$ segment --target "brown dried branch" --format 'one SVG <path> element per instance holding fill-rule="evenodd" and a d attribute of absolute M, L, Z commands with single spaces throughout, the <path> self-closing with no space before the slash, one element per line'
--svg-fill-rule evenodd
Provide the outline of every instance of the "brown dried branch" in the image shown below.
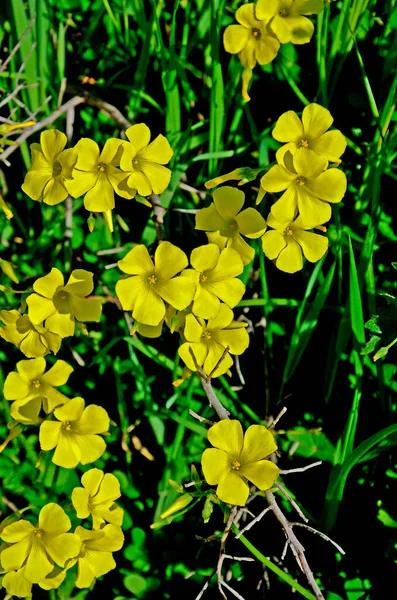
<path fill-rule="evenodd" d="M 216 571 L 218 583 L 218 588 L 220 593 L 225 600 L 228 600 L 222 589 L 222 567 L 225 556 L 226 541 L 231 530 L 232 525 L 237 512 L 237 507 L 233 506 L 231 509 L 226 525 L 226 526 L 221 539 L 219 557 Z"/>

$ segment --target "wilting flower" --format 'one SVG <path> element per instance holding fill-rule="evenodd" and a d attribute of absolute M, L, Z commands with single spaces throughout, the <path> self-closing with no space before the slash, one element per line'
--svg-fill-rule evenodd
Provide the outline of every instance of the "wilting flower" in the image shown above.
<path fill-rule="evenodd" d="M 213 194 L 214 201 L 209 207 L 199 210 L 196 216 L 196 229 L 208 232 L 220 232 L 216 236 L 208 235 L 209 241 L 218 245 L 222 249 L 225 247 L 230 247 L 237 251 L 240 255 L 245 265 L 250 263 L 254 257 L 255 253 L 253 249 L 242 239 L 240 233 L 249 238 L 254 239 L 260 237 L 266 229 L 266 222 L 257 210 L 253 208 L 242 209 L 245 197 L 242 191 L 229 186 L 224 186 L 217 189 Z"/>
<path fill-rule="evenodd" d="M 45 321 L 45 326 L 63 338 L 74 335 L 75 327 L 75 319 L 84 322 L 92 321 L 99 322 L 102 309 L 101 300 L 85 298 L 93 291 L 93 273 L 82 269 L 73 270 L 65 286 L 63 274 L 57 268 L 52 268 L 49 274 L 36 280 L 32 286 L 36 293 L 29 295 L 26 301 L 29 308 L 28 313 L 31 320 L 38 323 Z"/>
<path fill-rule="evenodd" d="M 91 515 L 93 519 L 93 529 L 99 529 L 103 523 L 107 522 L 116 525 L 121 526 L 124 512 L 114 501 L 121 496 L 119 480 L 111 473 L 104 474 L 103 470 L 95 469 L 91 469 L 82 475 L 81 482 L 84 487 L 74 488 L 72 495 L 72 502 L 79 519 L 83 519 Z"/>
<path fill-rule="evenodd" d="M 312 22 L 303 15 L 319 14 L 324 8 L 324 0 L 258 0 L 256 7 L 256 15 L 258 19 L 262 19 L 270 22 L 270 26 L 277 37 L 282 44 L 290 42 L 297 44 L 309 43 L 314 31 L 314 26 Z"/>
<path fill-rule="evenodd" d="M 16 345 L 28 358 L 41 357 L 51 352 L 56 355 L 60 347 L 62 339 L 59 335 L 42 326 L 42 323 L 33 323 L 27 315 L 22 316 L 17 310 L 12 310 L 8 311 L 2 310 L 0 313 L 0 320 L 6 325 L 0 328 L 0 337 Z"/>
<path fill-rule="evenodd" d="M 106 448 L 105 440 L 98 434 L 103 434 L 108 431 L 110 423 L 109 417 L 105 409 L 96 405 L 90 405 L 85 408 L 85 404 L 82 398 L 78 397 L 71 400 L 63 406 L 54 411 L 54 415 L 57 420 L 45 420 L 40 427 L 39 437 L 41 449 L 47 451 L 56 448 L 52 460 L 56 465 L 68 468 L 75 468 L 79 462 L 85 465 L 93 462 L 102 456 Z"/>
<path fill-rule="evenodd" d="M 196 371 L 198 366 L 203 368 L 204 372 L 212 377 L 216 377 L 226 373 L 233 364 L 230 354 L 241 355 L 249 346 L 249 336 L 245 329 L 246 323 L 233 320 L 233 312 L 226 304 L 221 304 L 220 310 L 217 316 L 213 319 L 208 320 L 207 324 L 193 315 L 187 315 L 184 333 L 186 342 L 181 345 L 178 351 L 179 355 L 191 371 Z M 228 346 L 229 349 L 215 370 L 214 370 Z"/>
<path fill-rule="evenodd" d="M 281 223 L 294 220 L 299 210 L 303 226 L 308 229 L 324 223 L 331 218 L 331 208 L 328 202 L 337 203 L 341 201 L 346 191 L 347 185 L 346 175 L 338 169 L 332 168 L 325 171 L 327 160 L 313 153 L 297 150 L 293 156 L 288 152 L 284 157 L 284 165 L 275 165 L 261 178 L 261 187 L 268 192 L 278 192 L 286 190 L 279 200 L 272 205 L 271 212 L 275 219 Z"/>
<path fill-rule="evenodd" d="M 279 469 L 272 461 L 263 460 L 278 449 L 273 436 L 263 425 L 253 425 L 248 428 L 244 436 L 241 424 L 238 420 L 222 420 L 211 427 L 208 432 L 208 439 L 215 448 L 205 450 L 202 456 L 202 466 L 205 479 L 211 485 L 217 485 L 216 494 L 223 501 L 230 504 L 241 506 L 245 506 L 249 493 L 248 480 L 261 490 L 266 490 L 272 487 L 279 473 Z"/>
<path fill-rule="evenodd" d="M 153 262 L 149 255 L 147 248 L 143 245 L 137 245 L 118 263 L 119 269 L 133 276 L 128 278 L 119 280 L 116 285 L 116 293 L 124 310 L 132 310 L 132 316 L 139 323 L 155 326 L 164 318 L 166 310 L 164 301 L 179 310 L 185 309 L 191 302 L 195 292 L 198 276 L 195 283 L 191 276 L 174 277 L 188 265 L 187 255 L 179 248 L 169 242 L 162 242 L 156 249 Z"/>
<path fill-rule="evenodd" d="M 307 231 L 308 228 L 303 227 L 301 217 L 298 217 L 295 221 L 280 223 L 270 214 L 267 221 L 268 225 L 274 229 L 266 232 L 262 238 L 262 247 L 264 252 L 268 258 L 275 261 L 276 267 L 285 272 L 292 273 L 299 271 L 303 268 L 302 252 L 309 262 L 317 262 L 324 255 L 328 248 L 328 238 L 324 236 Z"/>
<path fill-rule="evenodd" d="M 191 254 L 190 261 L 193 268 L 200 273 L 196 292 L 193 301 L 192 312 L 196 315 L 205 319 L 217 317 L 221 306 L 220 299 L 231 308 L 235 307 L 241 299 L 245 290 L 245 286 L 242 281 L 236 278 L 243 272 L 244 265 L 240 256 L 233 248 L 226 248 L 220 252 L 219 247 L 215 244 L 207 244 L 194 249 Z"/>
<path fill-rule="evenodd" d="M 305 107 L 302 114 L 302 121 L 294 111 L 288 111 L 282 114 L 277 121 L 272 135 L 278 141 L 287 143 L 278 150 L 276 154 L 277 161 L 282 164 L 285 153 L 289 151 L 293 154 L 298 150 L 314 153 L 332 162 L 340 162 L 340 157 L 346 149 L 346 140 L 342 133 L 338 130 L 327 131 L 333 122 L 333 118 L 327 109 L 315 103 L 312 103 Z"/>
<path fill-rule="evenodd" d="M 46 362 L 42 357 L 29 360 L 19 361 L 16 366 L 18 372 L 10 372 L 5 380 L 3 393 L 5 399 L 14 401 L 11 407 L 11 416 L 17 421 L 24 423 L 37 422 L 42 405 L 45 413 L 50 413 L 57 407 L 66 403 L 69 399 L 52 386 L 64 386 L 74 368 L 62 360 L 58 360 L 45 374 Z"/>

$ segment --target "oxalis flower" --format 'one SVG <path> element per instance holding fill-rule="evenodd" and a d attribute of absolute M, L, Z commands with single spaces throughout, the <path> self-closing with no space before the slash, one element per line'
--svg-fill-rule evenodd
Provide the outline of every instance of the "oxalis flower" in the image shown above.
<path fill-rule="evenodd" d="M 322 258 L 328 248 L 328 238 L 314 233 L 308 232 L 307 228 L 303 227 L 301 217 L 298 217 L 295 221 L 280 223 L 270 214 L 267 221 L 268 225 L 275 230 L 268 230 L 262 238 L 262 247 L 265 254 L 269 259 L 274 260 L 276 267 L 285 272 L 292 273 L 299 271 L 303 268 L 302 252 L 307 260 L 311 262 L 316 262 Z"/>
<path fill-rule="evenodd" d="M 319 14 L 324 8 L 324 0 L 258 0 L 256 7 L 256 15 L 258 19 L 262 19 L 270 22 L 270 26 L 277 37 L 282 44 L 290 42 L 297 44 L 309 43 L 314 31 L 314 26 L 312 22 L 303 15 Z"/>
<path fill-rule="evenodd" d="M 2 586 L 10 596 L 22 597 L 21 598 L 31 597 L 33 583 L 26 579 L 25 575 L 26 569 L 26 565 L 16 571 L 10 571 L 5 574 L 1 582 Z M 66 574 L 66 570 L 55 566 L 51 572 L 42 580 L 38 583 L 39 587 L 45 590 L 57 589 L 64 581 Z"/>
<path fill-rule="evenodd" d="M 82 269 L 77 269 L 72 272 L 66 285 L 62 274 L 57 268 L 52 268 L 49 274 L 36 280 L 33 285 L 35 293 L 28 296 L 27 300 L 29 317 L 34 322 L 40 323 L 44 321 L 46 327 L 63 338 L 74 335 L 75 329 L 75 319 L 84 322 L 94 321 L 99 322 L 102 310 L 101 300 L 85 298 L 93 291 L 93 273 Z"/>
<path fill-rule="evenodd" d="M 52 412 L 55 408 L 68 402 L 68 398 L 53 387 L 64 385 L 67 381 L 74 368 L 62 360 L 58 360 L 45 374 L 46 362 L 44 358 L 39 357 L 31 360 L 23 360 L 18 362 L 16 366 L 18 372 L 10 372 L 5 379 L 3 393 L 5 399 L 14 401 L 11 407 L 11 416 L 17 421 L 29 424 L 37 422 L 42 405 L 46 413 Z"/>
<path fill-rule="evenodd" d="M 23 316 L 16 310 L 7 311 L 3 310 L 0 313 L 0 320 L 6 325 L 0 328 L 0 337 L 16 345 L 28 358 L 41 357 L 51 352 L 56 355 L 60 347 L 62 339 L 59 335 L 42 326 L 42 322 L 37 323 L 33 323 L 27 314 Z"/>
<path fill-rule="evenodd" d="M 15 571 L 24 567 L 23 577 L 30 583 L 38 583 L 45 579 L 53 570 L 55 565 L 63 567 L 66 561 L 78 555 L 81 547 L 81 540 L 76 534 L 66 533 L 71 527 L 70 520 L 62 508 L 54 503 L 49 503 L 42 508 L 39 515 L 38 523 L 36 527 L 26 520 L 20 520 L 5 527 L 0 536 L 3 541 L 11 545 L 1 551 L 1 563 L 4 571 Z"/>
<path fill-rule="evenodd" d="M 230 354 L 241 355 L 249 346 L 249 337 L 245 328 L 248 324 L 234 320 L 233 310 L 222 303 L 217 317 L 206 322 L 192 315 L 187 315 L 184 331 L 186 342 L 181 345 L 178 351 L 179 355 L 191 371 L 196 371 L 198 366 L 203 368 L 204 372 L 212 377 L 216 377 L 226 373 L 233 364 L 233 360 Z M 217 365 L 225 351 L 226 347 L 230 348 L 221 362 Z"/>
<path fill-rule="evenodd" d="M 263 425 L 253 425 L 248 428 L 244 436 L 241 424 L 238 420 L 223 420 L 212 426 L 208 432 L 208 439 L 215 448 L 205 450 L 202 456 L 202 465 L 204 476 L 208 484 L 217 485 L 216 494 L 222 501 L 233 505 L 245 506 L 249 493 L 248 481 L 252 482 L 259 490 L 266 490 L 272 487 L 280 471 L 272 461 L 263 460 L 278 449 L 273 436 Z"/>
<path fill-rule="evenodd" d="M 90 405 L 85 408 L 85 404 L 82 398 L 78 397 L 71 400 L 66 404 L 53 412 L 57 421 L 51 420 L 44 421 L 40 427 L 39 437 L 41 449 L 45 451 L 55 450 L 52 460 L 56 465 L 68 468 L 75 468 L 79 462 L 85 465 L 93 462 L 102 456 L 106 448 L 105 440 L 98 434 L 104 434 L 108 431 L 110 423 L 109 416 L 104 408 L 94 405 Z"/>
<path fill-rule="evenodd" d="M 107 522 L 116 525 L 121 526 L 123 519 L 124 511 L 113 501 L 121 496 L 119 480 L 111 473 L 104 474 L 103 470 L 95 469 L 91 469 L 82 475 L 81 482 L 83 487 L 74 489 L 72 493 L 72 502 L 79 519 L 83 519 L 91 515 L 93 520 L 93 529 L 96 530 L 100 528 L 103 523 Z"/>
<path fill-rule="evenodd" d="M 347 182 L 346 175 L 338 169 L 334 168 L 325 171 L 327 160 L 316 155 L 298 149 L 293 156 L 288 152 L 284 157 L 284 165 L 275 165 L 261 178 L 261 185 L 264 190 L 270 192 L 278 192 L 286 190 L 279 200 L 272 205 L 271 212 L 275 219 L 281 223 L 294 220 L 299 211 L 304 228 L 311 228 L 324 223 L 331 218 L 331 208 L 329 202 L 336 203 L 341 201 L 347 189 Z"/>
<path fill-rule="evenodd" d="M 21 187 L 24 192 L 33 200 L 42 201 L 47 204 L 51 205 L 55 205 L 65 200 L 68 195 L 65 183 L 73 177 L 72 172 L 77 160 L 77 152 L 74 148 L 64 150 L 67 140 L 67 136 L 56 129 L 41 132 L 40 140 L 40 144 L 35 143 L 30 146 L 32 157 L 32 163 L 30 168 Z"/>
<path fill-rule="evenodd" d="M 216 232 L 216 235 L 211 234 L 207 236 L 211 243 L 215 243 L 221 249 L 227 247 L 235 249 L 243 260 L 244 265 L 249 264 L 254 258 L 255 252 L 243 239 L 240 234 L 252 239 L 260 237 L 266 231 L 266 222 L 257 210 L 250 208 L 241 210 L 244 204 L 245 197 L 242 191 L 229 186 L 224 186 L 217 189 L 213 194 L 214 201 L 209 207 L 199 210 L 197 214 L 195 228 L 208 232 Z"/>
<path fill-rule="evenodd" d="M 133 276 L 126 279 L 119 280 L 116 285 L 116 293 L 124 310 L 132 310 L 132 316 L 139 323 L 154 326 L 158 325 L 165 315 L 166 309 L 164 301 L 179 310 L 185 309 L 191 302 L 195 292 L 198 277 L 196 273 L 194 282 L 191 276 L 174 277 L 188 265 L 187 255 L 179 248 L 169 242 L 162 242 L 155 251 L 154 261 L 150 258 L 147 248 L 143 245 L 137 245 L 118 263 L 119 269 Z"/>

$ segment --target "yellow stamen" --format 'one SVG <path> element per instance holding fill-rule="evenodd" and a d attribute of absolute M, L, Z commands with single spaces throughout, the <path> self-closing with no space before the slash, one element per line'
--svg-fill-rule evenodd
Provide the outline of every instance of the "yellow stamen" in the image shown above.
<path fill-rule="evenodd" d="M 238 229 L 238 224 L 235 222 L 234 222 L 230 224 L 229 227 L 230 229 L 234 229 L 234 230 Z"/>
<path fill-rule="evenodd" d="M 98 165 L 98 170 L 101 172 L 105 172 L 106 169 L 105 165 L 101 164 Z"/>
<path fill-rule="evenodd" d="M 279 12 L 279 16 L 284 18 L 288 16 L 288 13 L 286 9 L 281 9 Z"/>
<path fill-rule="evenodd" d="M 306 181 L 306 178 L 304 177 L 299 177 L 296 179 L 296 183 L 300 186 L 304 186 Z"/>
<path fill-rule="evenodd" d="M 309 146 L 309 142 L 306 140 L 302 139 L 302 141 L 301 139 L 298 145 L 301 147 L 308 148 Z"/>
<path fill-rule="evenodd" d="M 41 387 L 41 383 L 40 380 L 36 379 L 31 381 L 31 385 L 35 388 L 36 388 L 36 389 Z"/>
<path fill-rule="evenodd" d="M 293 233 L 289 226 L 288 225 L 284 231 L 284 234 L 288 236 L 292 236 L 293 234 Z"/>
<path fill-rule="evenodd" d="M 252 31 L 252 35 L 257 38 L 261 37 L 261 33 L 260 29 L 256 28 L 253 28 Z"/>
<path fill-rule="evenodd" d="M 205 331 L 202 335 L 202 338 L 208 340 L 212 339 L 210 338 L 212 337 L 210 332 L 209 331 Z"/>
<path fill-rule="evenodd" d="M 236 460 L 231 463 L 231 466 L 232 470 L 238 471 L 240 469 L 241 465 L 241 463 L 240 462 Z"/>
<path fill-rule="evenodd" d="M 71 430 L 71 426 L 70 422 L 64 422 L 63 424 L 63 428 L 67 431 L 70 431 Z"/>
<path fill-rule="evenodd" d="M 327 228 L 325 226 L 321 225 L 317 226 L 314 228 L 324 233 L 328 232 L 327 231 Z"/>
<path fill-rule="evenodd" d="M 158 280 L 156 275 L 152 274 L 152 275 L 148 277 L 148 282 L 151 284 L 156 284 Z"/>
<path fill-rule="evenodd" d="M 208 276 L 207 276 L 203 273 L 201 274 L 199 279 L 200 283 L 204 283 L 208 280 Z"/>

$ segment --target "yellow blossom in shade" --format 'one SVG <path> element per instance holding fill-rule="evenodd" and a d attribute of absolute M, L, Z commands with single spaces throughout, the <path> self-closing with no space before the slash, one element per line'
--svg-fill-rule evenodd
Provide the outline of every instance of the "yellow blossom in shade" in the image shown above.
<path fill-rule="evenodd" d="M 244 506 L 248 498 L 249 488 L 247 481 L 252 482 L 259 490 L 266 490 L 272 487 L 280 471 L 272 461 L 263 460 L 278 449 L 273 436 L 263 425 L 253 425 L 248 428 L 244 436 L 241 424 L 238 420 L 222 420 L 211 427 L 208 432 L 208 438 L 214 448 L 205 450 L 202 456 L 202 465 L 204 476 L 208 484 L 217 485 L 216 494 L 223 501 L 233 505 Z"/>
<path fill-rule="evenodd" d="M 25 578 L 26 565 L 16 571 L 10 571 L 5 574 L 2 580 L 2 585 L 10 595 L 24 598 L 32 596 L 32 583 Z M 63 582 L 66 575 L 66 569 L 61 569 L 55 566 L 51 572 L 44 579 L 37 583 L 44 590 L 57 589 Z"/>
<path fill-rule="evenodd" d="M 275 219 L 281 223 L 294 220 L 299 210 L 303 226 L 308 229 L 324 223 L 331 218 L 331 207 L 329 203 L 337 203 L 341 201 L 347 189 L 347 181 L 345 173 L 336 168 L 326 170 L 327 160 L 315 154 L 308 153 L 301 149 L 295 152 L 294 156 L 287 152 L 284 158 L 284 165 L 275 165 L 261 178 L 261 185 L 264 190 L 270 192 L 279 192 L 285 190 L 281 198 L 272 205 L 271 212 Z"/>
<path fill-rule="evenodd" d="M 307 260 L 311 262 L 316 262 L 322 258 L 328 248 L 328 238 L 324 236 L 307 231 L 308 228 L 302 226 L 302 221 L 300 216 L 293 222 L 288 222 L 280 223 L 270 214 L 267 221 L 268 225 L 274 230 L 268 230 L 262 238 L 262 247 L 265 254 L 268 258 L 275 261 L 276 267 L 283 271 L 290 273 L 295 273 L 303 268 L 302 252 Z"/>
<path fill-rule="evenodd" d="M 103 470 L 95 469 L 91 469 L 82 475 L 81 482 L 84 487 L 74 488 L 72 495 L 72 502 L 79 519 L 84 519 L 91 515 L 93 520 L 93 529 L 97 530 L 106 522 L 120 526 L 122 525 L 124 512 L 114 501 L 121 496 L 119 480 L 111 473 L 104 474 Z"/>
<path fill-rule="evenodd" d="M 209 207 L 199 210 L 196 216 L 196 229 L 208 232 L 217 232 L 218 236 L 208 236 L 211 243 L 216 243 L 222 249 L 225 247 L 230 247 L 237 251 L 243 261 L 244 265 L 249 264 L 253 259 L 255 254 L 253 249 L 244 241 L 240 234 L 252 239 L 260 237 L 266 231 L 266 222 L 257 210 L 251 207 L 241 210 L 244 204 L 244 194 L 241 190 L 228 186 L 224 186 L 217 189 L 213 194 L 214 201 Z"/>
<path fill-rule="evenodd" d="M 150 143 L 151 134 L 148 125 L 141 123 L 130 126 L 125 132 L 129 142 L 123 142 L 123 152 L 120 161 L 120 166 L 124 172 L 124 179 L 119 185 L 117 193 L 126 198 L 131 198 L 138 194 L 146 197 L 152 193 L 161 194 L 168 187 L 171 176 L 171 170 L 164 166 L 170 161 L 173 155 L 173 151 L 168 141 L 163 135 L 159 135 Z"/>
<path fill-rule="evenodd" d="M 33 285 L 34 294 L 29 295 L 27 299 L 29 317 L 34 322 L 40 323 L 44 321 L 46 327 L 63 338 L 74 335 L 75 327 L 75 319 L 84 322 L 94 321 L 99 322 L 102 310 L 101 300 L 85 298 L 93 291 L 93 273 L 82 269 L 77 269 L 72 272 L 65 286 L 63 274 L 57 268 L 52 268 L 49 274 L 36 280 Z"/>
<path fill-rule="evenodd" d="M 304 44 L 309 42 L 314 32 L 314 26 L 312 22 L 303 15 L 319 14 L 324 9 L 324 0 L 258 0 L 256 7 L 256 15 L 258 19 L 262 19 L 270 22 L 270 26 L 277 37 L 282 44 L 290 42 L 297 44 Z"/>
<path fill-rule="evenodd" d="M 41 357 L 51 352 L 56 355 L 60 347 L 62 339 L 59 335 L 42 326 L 42 323 L 33 323 L 27 315 L 22 316 L 17 310 L 6 311 L 2 310 L 0 313 L 0 320 L 6 325 L 0 328 L 0 337 L 7 341 L 16 345 L 28 358 Z"/>
<path fill-rule="evenodd" d="M 84 196 L 84 205 L 87 210 L 95 212 L 104 212 L 113 209 L 115 205 L 114 192 L 118 193 L 118 185 L 126 175 L 116 168 L 121 152 L 122 140 L 114 138 L 107 140 L 101 153 L 98 145 L 92 140 L 88 138 L 83 138 L 76 144 L 75 148 L 78 153 L 78 159 L 73 172 L 73 180 L 67 181 L 66 186 L 69 193 L 75 198 Z"/>
<path fill-rule="evenodd" d="M 66 404 L 54 411 L 54 415 L 57 420 L 45 420 L 40 427 L 39 437 L 41 449 L 45 451 L 55 450 L 52 460 L 56 465 L 68 468 L 75 468 L 79 462 L 85 465 L 93 462 L 102 456 L 106 448 L 106 443 L 100 435 L 108 431 L 110 423 L 109 417 L 105 409 L 96 405 L 90 405 L 85 408 L 84 400 L 79 397 L 71 400 Z"/>
<path fill-rule="evenodd" d="M 137 245 L 118 263 L 119 269 L 133 276 L 118 281 L 116 285 L 116 293 L 124 310 L 132 310 L 132 317 L 141 324 L 157 326 L 164 317 L 166 312 L 165 301 L 178 310 L 184 310 L 191 302 L 195 292 L 198 276 L 195 283 L 191 276 L 175 276 L 187 266 L 188 262 L 186 254 L 179 248 L 169 242 L 162 242 L 155 251 L 154 261 L 150 258 L 147 248 L 143 245 Z"/>
<path fill-rule="evenodd" d="M 0 534 L 0 538 L 10 545 L 1 551 L 1 563 L 4 571 L 16 571 L 25 566 L 23 577 L 31 583 L 38 583 L 46 578 L 53 569 L 55 564 L 62 567 L 65 565 L 66 561 L 77 556 L 81 547 L 81 540 L 76 534 L 66 533 L 71 527 L 70 520 L 62 508 L 54 503 L 49 503 L 42 508 L 39 515 L 38 524 L 35 526 L 27 520 L 20 520 L 6 527 Z"/>
<path fill-rule="evenodd" d="M 226 373 L 233 364 L 233 360 L 230 354 L 241 355 L 249 346 L 249 337 L 245 328 L 248 324 L 234 320 L 233 312 L 226 304 L 222 304 L 217 317 L 208 320 L 207 324 L 193 315 L 187 315 L 184 331 L 186 342 L 181 345 L 178 351 L 179 355 L 191 371 L 196 371 L 196 365 L 191 353 L 191 349 L 198 365 L 203 368 L 206 374 L 216 377 Z M 215 371 L 213 371 L 228 346 L 229 350 Z"/>
<path fill-rule="evenodd" d="M 225 248 L 222 252 L 216 244 L 207 244 L 194 249 L 191 254 L 190 261 L 193 268 L 200 273 L 196 292 L 193 301 L 192 311 L 195 315 L 207 319 L 216 317 L 220 310 L 221 304 L 220 299 L 231 308 L 235 307 L 241 299 L 245 291 L 245 286 L 242 281 L 236 278 L 243 272 L 244 265 L 240 256 L 233 248 Z"/>
<path fill-rule="evenodd" d="M 55 408 L 68 402 L 68 398 L 53 387 L 64 385 L 67 381 L 74 368 L 62 360 L 58 360 L 45 374 L 46 362 L 44 358 L 40 357 L 35 359 L 19 361 L 16 366 L 18 372 L 10 372 L 5 379 L 3 393 L 5 399 L 14 401 L 11 407 L 11 415 L 13 419 L 22 423 L 33 423 L 38 421 L 38 417 L 42 406 L 46 413 L 52 412 Z"/>
<path fill-rule="evenodd" d="M 75 149 L 70 149 L 64 150 L 67 140 L 67 136 L 58 130 L 52 129 L 41 133 L 40 140 L 40 145 L 35 143 L 30 146 L 32 157 L 32 163 L 30 168 L 21 187 L 24 192 L 33 200 L 42 201 L 47 204 L 51 205 L 55 205 L 65 200 L 68 195 L 68 192 L 65 186 L 65 182 L 72 179 L 72 172 L 77 160 L 77 153 Z"/>
<path fill-rule="evenodd" d="M 305 107 L 302 114 L 302 119 L 293 111 L 288 111 L 282 114 L 277 121 L 272 135 L 278 142 L 287 142 L 277 151 L 276 156 L 278 163 L 282 164 L 285 153 L 289 150 L 293 155 L 299 148 L 309 153 L 314 153 L 326 159 L 331 162 L 340 162 L 340 157 L 346 149 L 346 140 L 342 133 L 338 130 L 328 131 L 333 122 L 333 118 L 327 109 L 315 103 L 312 103 Z"/>

